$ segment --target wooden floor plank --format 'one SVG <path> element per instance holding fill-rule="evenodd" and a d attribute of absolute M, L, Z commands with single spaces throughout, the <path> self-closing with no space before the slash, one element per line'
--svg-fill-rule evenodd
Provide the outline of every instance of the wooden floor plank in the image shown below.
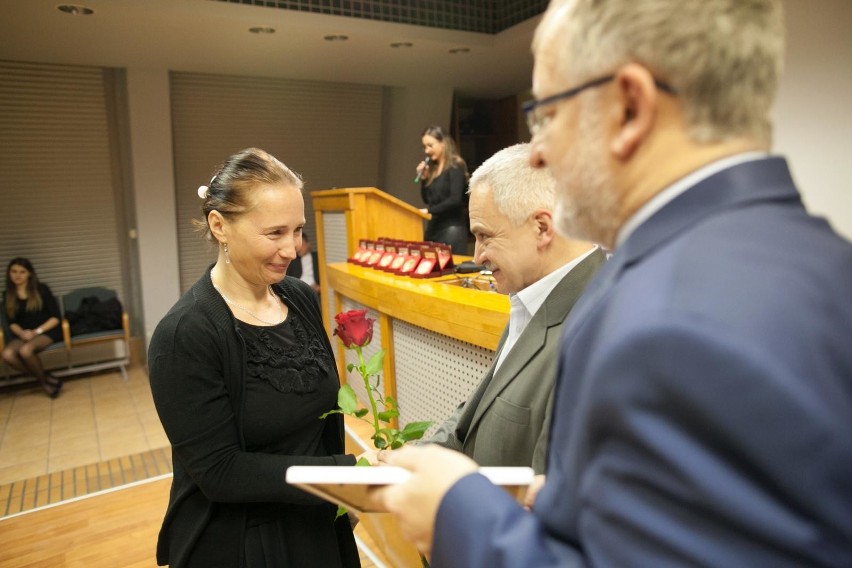
<path fill-rule="evenodd" d="M 0 520 L 0 539 L 5 543 L 0 549 L 0 566 L 12 568 L 37 566 L 103 568 L 124 566 L 155 567 L 154 553 L 157 533 L 166 507 L 171 479 L 167 477 L 130 486 Z"/>
<path fill-rule="evenodd" d="M 4 543 L 0 550 L 0 566 L 7 568 L 61 567 L 74 568 L 151 568 L 156 567 L 155 556 L 156 539 L 168 499 L 171 477 L 140 482 L 78 499 L 0 519 L 0 540 Z M 369 535 L 359 527 L 355 532 L 364 544 L 375 546 Z M 363 568 L 375 568 L 379 567 L 363 552 L 361 556 Z"/>
<path fill-rule="evenodd" d="M 170 477 L 149 481 L 136 480 L 171 473 L 171 449 L 164 448 L 58 472 L 0 486 L 0 517 L 0 541 L 0 565 L 4 568 L 66 567 L 71 568 L 153 568 L 156 564 L 154 559 L 156 540 L 166 506 L 171 481 Z M 361 559 L 363 568 L 393 568 L 384 559 L 369 533 L 360 524 L 355 533 L 364 545 L 371 547 L 372 556 L 384 562 L 378 565 L 362 550 Z M 120 486 L 111 489 L 112 483 Z"/>

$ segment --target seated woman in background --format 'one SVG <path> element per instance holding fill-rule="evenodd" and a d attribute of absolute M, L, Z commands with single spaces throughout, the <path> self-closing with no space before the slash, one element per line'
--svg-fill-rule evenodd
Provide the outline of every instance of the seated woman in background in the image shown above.
<path fill-rule="evenodd" d="M 337 413 L 322 421 L 318 416 L 337 407 L 339 380 L 331 346 L 324 330 L 318 298 L 309 285 L 285 274 L 288 265 L 296 259 L 305 219 L 301 179 L 275 157 L 253 147 L 231 156 L 207 185 L 198 189 L 203 200 L 201 230 L 218 246 L 218 259 L 157 325 L 148 351 L 149 376 L 156 408 L 172 447 L 174 473 L 169 503 L 157 545 L 157 563 L 175 568 L 259 567 L 345 568 L 361 566 L 348 516 L 335 519 L 337 507 L 284 482 L 286 470 L 293 465 L 355 465 L 356 456 L 344 454 L 343 418 Z"/>
<path fill-rule="evenodd" d="M 7 269 L 3 306 L 9 329 L 15 337 L 7 340 L 2 352 L 2 359 L 12 367 L 37 379 L 49 397 L 56 398 L 62 389 L 62 381 L 46 372 L 37 354 L 53 343 L 62 340 L 62 334 L 59 326 L 61 316 L 57 301 L 47 285 L 39 282 L 31 262 L 22 256 L 10 260 Z"/>
<path fill-rule="evenodd" d="M 433 215 L 426 227 L 424 236 L 425 240 L 450 244 L 453 254 L 467 254 L 469 230 L 465 203 L 467 187 L 468 173 L 465 161 L 459 156 L 452 138 L 444 133 L 440 126 L 430 126 L 422 133 L 422 142 L 426 158 L 417 167 L 417 177 L 421 184 L 421 196 L 427 207 L 420 210 Z"/>

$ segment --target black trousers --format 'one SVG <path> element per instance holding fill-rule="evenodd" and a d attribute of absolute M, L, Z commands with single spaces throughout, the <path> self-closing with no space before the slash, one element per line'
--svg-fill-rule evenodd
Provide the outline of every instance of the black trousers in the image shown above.
<path fill-rule="evenodd" d="M 427 223 L 424 239 L 447 244 L 451 246 L 453 254 L 468 255 L 468 240 L 469 230 L 467 226 L 461 225 L 443 225 L 438 227 L 434 227 Z"/>

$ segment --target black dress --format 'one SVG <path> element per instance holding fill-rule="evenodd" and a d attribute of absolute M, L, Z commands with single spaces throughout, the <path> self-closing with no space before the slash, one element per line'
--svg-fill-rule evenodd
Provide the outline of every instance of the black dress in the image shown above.
<path fill-rule="evenodd" d="M 8 324 L 17 323 L 22 329 L 34 329 L 46 322 L 49 318 L 54 317 L 61 320 L 61 313 L 57 302 L 49 287 L 45 284 L 39 282 L 38 287 L 39 293 L 42 299 L 42 306 L 40 310 L 34 311 L 27 311 L 26 306 L 28 300 L 17 298 L 15 317 L 8 319 Z M 58 325 L 44 333 L 55 342 L 62 341 L 62 327 Z M 7 290 L 5 294 L 16 294 L 15 290 Z M 3 305 L 5 306 L 5 295 Z"/>
<path fill-rule="evenodd" d="M 264 327 L 238 322 L 246 340 L 247 356 L 244 426 L 246 450 L 255 452 L 290 455 L 323 456 L 329 454 L 322 442 L 323 421 L 317 418 L 329 408 L 336 405 L 338 385 L 333 361 L 324 349 L 318 338 L 310 334 L 295 312 L 291 310 L 286 320 L 276 326 Z M 360 566 L 357 549 L 341 550 L 334 522 L 337 506 L 327 503 L 308 505 L 257 503 L 248 508 L 245 544 L 246 566 L 252 568 L 328 568 Z"/>
<path fill-rule="evenodd" d="M 453 254 L 467 254 L 469 227 L 466 205 L 467 180 L 463 168 L 456 165 L 448 167 L 438 176 L 421 185 L 421 197 L 426 204 L 428 212 L 433 216 L 427 223 L 424 234 L 425 240 L 450 244 Z"/>
<path fill-rule="evenodd" d="M 319 304 L 313 289 L 291 276 L 272 288 L 289 306 L 287 321 L 275 326 L 255 326 L 236 320 L 212 284 L 209 270 L 160 321 L 151 340 L 148 360 L 152 393 L 161 420 L 172 445 L 174 472 L 169 503 L 157 543 L 157 563 L 175 568 L 289 568 L 353 568 L 361 565 L 348 517 L 335 518 L 336 506 L 285 482 L 286 469 L 293 465 L 354 465 L 355 457 L 344 453 L 343 421 L 337 414 L 320 421 L 319 416 L 335 407 L 339 383 L 330 344 L 322 326 Z"/>

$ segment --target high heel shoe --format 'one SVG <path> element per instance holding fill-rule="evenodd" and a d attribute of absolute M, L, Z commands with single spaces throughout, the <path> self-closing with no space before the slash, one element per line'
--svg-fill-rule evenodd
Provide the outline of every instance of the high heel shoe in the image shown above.
<path fill-rule="evenodd" d="M 54 399 L 58 397 L 63 386 L 63 381 L 54 377 L 49 377 L 54 379 L 55 382 L 51 382 L 47 380 L 42 381 L 41 385 L 46 394 L 52 399 Z"/>

